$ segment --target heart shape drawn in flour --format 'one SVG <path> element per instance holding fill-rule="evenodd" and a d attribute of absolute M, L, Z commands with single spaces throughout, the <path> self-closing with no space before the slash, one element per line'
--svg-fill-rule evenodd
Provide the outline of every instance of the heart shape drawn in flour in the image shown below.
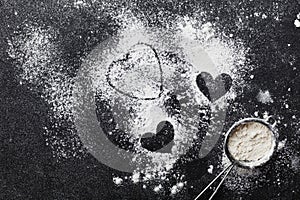
<path fill-rule="evenodd" d="M 106 75 L 107 81 L 109 85 L 122 94 L 135 99 L 148 100 L 152 100 L 160 97 L 162 93 L 163 85 L 163 77 L 161 65 L 160 60 L 156 51 L 153 47 L 147 44 L 143 43 L 138 43 L 129 49 L 128 53 L 127 53 L 120 59 L 112 62 L 109 66 L 108 71 Z"/>
<path fill-rule="evenodd" d="M 200 91 L 212 102 L 216 101 L 218 99 L 226 94 L 226 92 L 228 92 L 232 84 L 232 80 L 230 76 L 227 74 L 223 73 L 219 75 L 214 79 L 213 79 L 212 75 L 206 72 L 201 72 L 197 77 L 196 79 L 197 85 Z"/>

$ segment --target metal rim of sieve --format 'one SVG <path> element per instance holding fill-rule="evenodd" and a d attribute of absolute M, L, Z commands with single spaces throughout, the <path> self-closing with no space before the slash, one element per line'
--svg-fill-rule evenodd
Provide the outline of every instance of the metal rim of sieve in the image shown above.
<path fill-rule="evenodd" d="M 254 118 L 245 118 L 233 124 L 229 130 L 227 131 L 224 144 L 224 150 L 226 155 L 231 162 L 236 165 L 243 168 L 253 168 L 260 167 L 266 164 L 274 155 L 276 148 L 277 150 L 278 143 L 277 136 L 277 132 L 275 128 L 276 122 L 275 118 L 272 116 L 271 116 L 266 119 Z M 270 157 L 266 161 L 262 162 L 258 165 L 255 165 L 253 166 L 249 164 L 255 162 L 250 162 L 240 161 L 236 160 L 231 154 L 228 149 L 228 140 L 230 135 L 233 134 L 234 130 L 239 126 L 243 124 L 249 123 L 250 122 L 257 122 L 267 126 L 272 133 L 273 141 L 275 142 L 275 146 L 274 144 L 272 150 Z M 272 120 L 274 122 L 269 122 Z"/>

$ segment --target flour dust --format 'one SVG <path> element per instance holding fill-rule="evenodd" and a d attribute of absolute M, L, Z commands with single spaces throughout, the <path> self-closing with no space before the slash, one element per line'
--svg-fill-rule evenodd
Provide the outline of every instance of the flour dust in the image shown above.
<path fill-rule="evenodd" d="M 123 129 L 133 138 L 138 140 L 147 132 L 155 133 L 158 122 L 167 121 L 173 125 L 174 133 L 173 143 L 166 147 L 165 152 L 153 152 L 141 147 L 138 142 L 136 147 L 138 152 L 131 162 L 136 163 L 146 160 L 151 164 L 144 168 L 136 168 L 130 177 L 114 177 L 113 182 L 117 185 L 126 184 L 127 180 L 133 183 L 144 182 L 144 188 L 152 188 L 154 192 L 169 191 L 172 196 L 182 191 L 187 184 L 182 175 L 178 175 L 178 182 L 169 188 L 164 188 L 163 184 L 154 185 L 150 182 L 157 180 L 168 183 L 168 178 L 177 160 L 188 151 L 185 147 L 192 145 L 197 135 L 199 119 L 194 110 L 205 109 L 215 107 L 199 90 L 195 81 L 198 74 L 203 71 L 209 72 L 214 77 L 222 73 L 228 73 L 233 80 L 242 83 L 243 79 L 237 72 L 239 68 L 244 67 L 246 51 L 242 43 L 229 37 L 220 36 L 214 29 L 219 25 L 208 22 L 200 23 L 193 18 L 185 17 L 178 18 L 169 28 L 159 28 L 148 27 L 146 23 L 129 13 L 121 13 L 117 17 L 121 27 L 118 31 L 118 44 L 110 49 L 104 49 L 102 59 L 98 61 L 98 65 L 91 67 L 89 75 L 93 81 L 92 88 L 96 91 L 101 91 L 105 98 L 109 99 L 112 104 L 119 103 L 122 111 L 129 113 L 127 108 L 130 108 L 130 114 L 121 119 L 116 118 L 119 127 Z M 59 159 L 66 159 L 72 157 L 82 157 L 88 147 L 83 147 L 79 137 L 73 124 L 74 114 L 72 110 L 75 103 L 72 94 L 74 80 L 66 71 L 67 65 L 63 59 L 57 37 L 59 32 L 50 27 L 42 28 L 35 25 L 26 25 L 22 33 L 16 33 L 9 42 L 10 46 L 8 53 L 16 62 L 21 72 L 19 77 L 20 83 L 30 85 L 30 89 L 40 93 L 41 97 L 49 104 L 51 109 L 49 113 L 51 124 L 43 129 L 47 139 L 46 143 L 53 149 L 53 156 Z M 253 172 L 249 175 L 238 168 L 238 175 L 230 176 L 225 185 L 231 189 L 237 189 L 240 182 L 245 190 L 254 184 L 247 177 L 256 176 L 260 172 Z M 176 94 L 181 108 L 181 113 L 176 112 L 176 108 L 170 113 L 163 102 L 171 98 L 171 94 Z M 273 100 L 267 92 L 262 92 L 257 98 L 264 103 L 272 103 Z M 222 106 L 226 107 L 226 100 L 236 98 L 235 86 L 225 95 Z M 217 166 L 207 166 L 208 173 L 214 174 L 218 172 Z M 78 1 L 74 4 L 79 7 L 85 5 L 84 1 Z M 107 75 L 107 70 L 112 62 L 111 71 Z M 111 84 L 107 84 L 107 76 L 109 76 Z M 88 57 L 82 59 L 87 62 Z M 112 86 L 120 90 L 115 90 Z"/>

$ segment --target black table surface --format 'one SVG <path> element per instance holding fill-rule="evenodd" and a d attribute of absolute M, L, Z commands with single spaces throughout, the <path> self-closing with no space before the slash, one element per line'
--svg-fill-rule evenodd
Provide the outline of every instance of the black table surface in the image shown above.
<path fill-rule="evenodd" d="M 243 92 L 229 105 L 227 122 L 232 122 L 243 116 L 235 109 L 243 109 L 243 115 L 253 113 L 254 108 L 262 113 L 266 111 L 277 116 L 281 116 L 280 122 L 277 126 L 281 133 L 280 140 L 287 139 L 285 148 L 272 160 L 266 173 L 269 178 L 249 192 L 236 192 L 225 187 L 221 187 L 214 199 L 285 199 L 289 200 L 300 199 L 300 168 L 299 159 L 294 170 L 285 165 L 289 164 L 289 155 L 300 157 L 300 111 L 300 28 L 295 27 L 294 22 L 300 10 L 300 1 L 292 0 L 260 1 L 238 0 L 218 1 L 213 0 L 169 1 L 145 1 L 141 0 L 131 1 L 102 1 L 91 3 L 91 7 L 80 9 L 63 7 L 63 5 L 72 4 L 72 1 L 60 1 L 0 0 L 0 59 L 0 199 L 108 199 L 193 199 L 208 181 L 213 179 L 214 175 L 208 174 L 206 168 L 209 158 L 197 160 L 184 164 L 177 169 L 186 175 L 187 187 L 175 196 L 171 196 L 168 192 L 156 193 L 151 189 L 143 189 L 141 184 L 127 184 L 120 186 L 113 184 L 113 177 L 130 175 L 110 168 L 100 163 L 90 154 L 86 152 L 81 155 L 59 160 L 53 156 L 52 150 L 45 142 L 45 137 L 42 133 L 44 125 L 49 123 L 48 111 L 50 106 L 40 97 L 38 92 L 30 90 L 27 84 L 20 85 L 17 77 L 18 69 L 7 53 L 8 45 L 7 38 L 11 37 L 15 31 L 20 31 L 20 27 L 24 21 L 32 22 L 41 26 L 51 26 L 59 29 L 62 34 L 60 40 L 64 59 L 69 64 L 68 73 L 74 77 L 81 64 L 81 58 L 96 45 L 117 30 L 117 24 L 108 15 L 119 9 L 129 7 L 151 26 L 163 26 L 164 22 L 176 15 L 183 16 L 191 16 L 203 9 L 210 12 L 207 21 L 216 22 L 220 25 L 219 29 L 227 34 L 232 33 L 234 38 L 242 40 L 247 49 L 247 64 L 255 66 L 249 71 L 244 71 L 247 87 L 243 88 Z M 256 97 L 260 89 L 267 90 L 271 93 L 274 102 L 270 105 L 258 102 Z M 254 17 L 254 12 L 265 13 L 266 19 Z M 244 26 L 238 26 L 238 15 L 242 18 Z M 96 18 L 95 12 L 101 13 L 102 18 Z M 89 35 L 90 30 L 98 30 L 93 35 Z M 101 10 L 101 5 L 106 5 L 106 10 Z M 252 79 L 247 74 L 252 74 L 256 78 Z M 289 108 L 284 107 L 285 103 L 289 103 Z M 276 179 L 280 179 L 281 184 L 276 183 Z M 273 16 L 278 16 L 279 20 L 275 20 Z M 293 151 L 290 154 L 284 151 Z M 79 40 L 78 35 L 83 36 Z"/>

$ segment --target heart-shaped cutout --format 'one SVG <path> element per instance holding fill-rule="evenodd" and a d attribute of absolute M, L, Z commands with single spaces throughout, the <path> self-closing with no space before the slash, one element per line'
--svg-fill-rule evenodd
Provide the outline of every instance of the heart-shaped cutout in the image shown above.
<path fill-rule="evenodd" d="M 130 135 L 121 130 L 117 128 L 117 125 L 110 106 L 108 101 L 104 100 L 98 95 L 95 96 L 96 108 L 96 115 L 102 129 L 107 136 L 110 141 L 114 144 L 120 148 L 127 150 L 134 150 L 137 140 L 133 139 Z M 166 121 L 161 121 L 156 128 L 156 134 L 149 132 L 144 134 L 140 140 L 142 147 L 150 151 L 156 151 L 161 150 L 164 146 L 164 152 L 169 151 L 166 146 L 172 142 L 174 138 L 174 130 L 173 126 L 170 122 Z"/>
<path fill-rule="evenodd" d="M 132 98 L 139 99 L 149 100 L 158 98 L 162 92 L 162 70 L 159 58 L 154 48 L 147 44 L 139 43 L 130 48 L 129 52 L 127 53 L 120 59 L 111 63 L 108 70 L 106 77 L 109 84 L 116 90 L 124 95 L 128 96 Z"/>
<path fill-rule="evenodd" d="M 230 76 L 227 74 L 223 73 L 219 75 L 214 79 L 213 79 L 212 75 L 206 72 L 201 72 L 197 77 L 196 79 L 197 85 L 200 91 L 212 102 L 216 101 L 218 99 L 226 94 L 226 92 L 228 92 L 232 84 L 232 80 Z"/>
<path fill-rule="evenodd" d="M 161 149 L 173 141 L 174 137 L 174 130 L 173 126 L 170 122 L 166 121 L 161 121 L 157 126 L 156 130 L 156 134 L 148 132 L 149 133 L 145 133 L 141 139 L 141 143 L 142 147 L 150 151 L 157 151 Z"/>

